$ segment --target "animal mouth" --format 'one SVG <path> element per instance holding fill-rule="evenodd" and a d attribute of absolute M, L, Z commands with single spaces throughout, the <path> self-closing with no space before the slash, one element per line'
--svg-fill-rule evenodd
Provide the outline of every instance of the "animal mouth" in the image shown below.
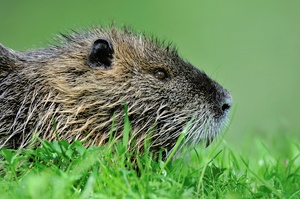
<path fill-rule="evenodd" d="M 186 140 L 185 144 L 192 145 L 190 146 L 195 146 L 200 143 L 204 143 L 205 146 L 208 147 L 222 131 L 227 125 L 228 123 L 228 118 L 230 105 L 225 105 L 229 107 L 224 108 L 224 110 L 220 115 L 220 112 L 213 112 L 213 109 L 210 113 L 209 111 L 204 113 L 198 113 L 198 116 L 194 117 L 193 118 L 191 123 L 190 121 L 190 126 L 186 132 Z"/>
<path fill-rule="evenodd" d="M 181 134 L 184 134 L 184 140 L 180 143 L 181 147 L 194 147 L 201 143 L 202 143 L 207 147 L 211 144 L 220 133 L 223 128 L 227 126 L 228 117 L 231 105 L 231 97 L 232 96 L 228 95 L 228 99 L 222 99 L 223 103 L 217 103 L 219 104 L 214 106 L 210 105 L 203 105 L 195 110 L 200 110 L 198 111 L 194 112 L 196 106 L 184 109 L 180 111 L 175 111 L 172 113 L 169 111 L 163 112 L 164 109 L 160 109 L 161 113 L 156 125 L 158 134 L 158 136 L 153 139 L 150 148 L 166 148 L 170 152 L 173 148 L 175 146 L 176 142 Z"/>

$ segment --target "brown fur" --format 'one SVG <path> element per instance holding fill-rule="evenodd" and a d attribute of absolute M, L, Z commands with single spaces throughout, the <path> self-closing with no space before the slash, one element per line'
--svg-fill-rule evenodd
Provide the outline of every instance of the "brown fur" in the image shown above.
<path fill-rule="evenodd" d="M 128 105 L 128 114 L 133 130 L 131 139 L 137 139 L 137 145 L 141 146 L 142 141 L 151 131 L 151 149 L 155 151 L 163 147 L 171 150 L 184 127 L 194 117 L 186 133 L 186 142 L 194 144 L 202 140 L 210 140 L 215 137 L 226 120 L 231 102 L 231 96 L 226 90 L 188 63 L 180 58 L 175 50 L 145 37 L 131 32 L 125 29 L 121 31 L 113 27 L 109 29 L 94 28 L 81 33 L 73 33 L 67 36 L 62 36 L 61 45 L 48 48 L 24 52 L 16 52 L 0 45 L 0 147 L 19 148 L 27 146 L 34 133 L 46 140 L 54 140 L 57 136 L 61 139 L 66 139 L 70 141 L 81 140 L 88 146 L 105 144 L 109 138 L 112 121 L 114 121 L 114 129 L 118 138 L 122 136 L 124 116 L 124 104 Z M 91 50 L 93 42 L 101 37 L 110 41 L 114 49 L 112 64 L 110 69 L 93 69 L 87 63 L 88 55 Z M 156 69 L 162 69 L 167 72 L 168 78 L 164 80 L 157 79 L 153 74 Z M 56 130 L 53 124 L 53 118 L 56 122 Z"/>

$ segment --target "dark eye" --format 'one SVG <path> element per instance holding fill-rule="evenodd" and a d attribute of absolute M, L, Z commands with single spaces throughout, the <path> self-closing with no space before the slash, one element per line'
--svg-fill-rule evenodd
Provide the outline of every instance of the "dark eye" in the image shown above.
<path fill-rule="evenodd" d="M 155 70 L 153 74 L 155 78 L 159 79 L 160 80 L 166 80 L 168 77 L 167 72 L 163 69 L 159 69 Z"/>

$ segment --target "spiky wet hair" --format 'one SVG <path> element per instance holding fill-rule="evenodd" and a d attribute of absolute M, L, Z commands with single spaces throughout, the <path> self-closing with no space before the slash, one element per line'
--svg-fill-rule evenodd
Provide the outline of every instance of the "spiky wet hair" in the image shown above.
<path fill-rule="evenodd" d="M 124 118 L 124 104 L 128 105 L 128 114 L 132 128 L 131 140 L 136 140 L 134 148 L 141 148 L 146 137 L 151 139 L 151 149 L 155 151 L 164 148 L 170 151 L 186 124 L 193 119 L 186 133 L 186 143 L 197 143 L 202 140 L 211 141 L 218 133 L 226 120 L 231 104 L 231 97 L 229 93 L 206 75 L 179 57 L 176 49 L 169 45 L 144 35 L 134 33 L 127 28 L 119 29 L 113 27 L 105 29 L 95 27 L 88 30 L 61 35 L 60 45 L 53 45 L 48 48 L 22 52 L 17 52 L 0 46 L 0 147 L 18 148 L 27 146 L 34 133 L 38 134 L 42 139 L 51 140 L 58 138 L 71 141 L 82 140 L 87 146 L 105 144 L 110 136 L 112 122 L 114 122 L 114 130 L 118 138 L 122 137 Z M 57 123 L 54 129 L 53 120 Z"/>

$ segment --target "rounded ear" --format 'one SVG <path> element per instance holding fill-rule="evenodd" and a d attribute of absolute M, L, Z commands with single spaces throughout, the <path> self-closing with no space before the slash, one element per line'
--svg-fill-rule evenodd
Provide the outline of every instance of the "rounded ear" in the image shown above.
<path fill-rule="evenodd" d="M 96 69 L 111 69 L 114 50 L 112 45 L 110 41 L 106 39 L 96 39 L 98 40 L 94 41 L 93 45 L 88 57 L 87 63 L 91 68 Z"/>

